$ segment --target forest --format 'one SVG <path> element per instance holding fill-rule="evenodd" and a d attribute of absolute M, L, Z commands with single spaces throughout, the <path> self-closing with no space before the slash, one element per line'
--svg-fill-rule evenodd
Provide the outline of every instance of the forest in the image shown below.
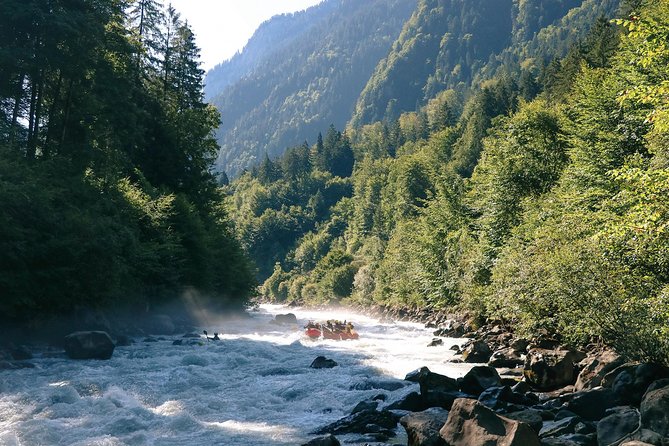
<path fill-rule="evenodd" d="M 415 109 L 362 125 L 354 121 L 345 128 L 330 127 L 314 138 L 317 143 L 296 145 L 279 158 L 266 157 L 259 165 L 247 171 L 225 188 L 229 210 L 245 249 L 256 263 L 265 299 L 311 305 L 331 303 L 368 306 L 434 309 L 466 313 L 474 325 L 497 319 L 528 335 L 543 329 L 576 346 L 598 341 L 613 346 L 628 358 L 669 363 L 669 167 L 667 163 L 669 28 L 669 2 L 626 1 L 610 16 L 580 16 L 587 33 L 571 42 L 562 55 L 546 55 L 545 63 L 526 64 L 532 45 L 508 55 L 509 63 L 466 90 L 445 87 Z"/>
<path fill-rule="evenodd" d="M 76 1 L 8 0 L 0 3 L 0 248 L 0 323 L 13 322 L 35 324 L 47 317 L 70 314 L 82 308 L 117 308 L 128 305 L 144 310 L 179 297 L 187 289 L 193 289 L 227 305 L 241 307 L 256 288 L 253 270 L 235 236 L 211 167 L 218 149 L 213 133 L 219 122 L 219 113 L 202 99 L 203 72 L 199 67 L 199 53 L 192 30 L 172 7 L 165 9 L 157 0 L 86 0 Z"/>

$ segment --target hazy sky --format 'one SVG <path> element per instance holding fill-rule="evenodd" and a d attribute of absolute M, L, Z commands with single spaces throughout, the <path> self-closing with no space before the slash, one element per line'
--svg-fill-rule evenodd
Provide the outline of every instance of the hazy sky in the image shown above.
<path fill-rule="evenodd" d="M 173 6 L 181 15 L 182 19 L 187 20 L 196 35 L 198 45 L 201 49 L 202 68 L 207 70 L 233 56 L 237 51 L 242 49 L 245 44 L 262 22 L 277 14 L 303 10 L 310 6 L 320 3 L 323 0 L 163 0 L 166 4 L 171 1 Z"/>

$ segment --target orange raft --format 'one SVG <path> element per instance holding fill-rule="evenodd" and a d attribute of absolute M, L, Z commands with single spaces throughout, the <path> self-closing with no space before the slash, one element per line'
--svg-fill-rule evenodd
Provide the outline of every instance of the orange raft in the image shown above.
<path fill-rule="evenodd" d="M 330 320 L 325 322 L 319 323 L 309 322 L 305 327 L 305 335 L 312 339 L 318 339 L 320 338 L 334 340 L 354 340 L 359 338 L 358 333 L 353 329 L 353 324 L 334 320 Z"/>

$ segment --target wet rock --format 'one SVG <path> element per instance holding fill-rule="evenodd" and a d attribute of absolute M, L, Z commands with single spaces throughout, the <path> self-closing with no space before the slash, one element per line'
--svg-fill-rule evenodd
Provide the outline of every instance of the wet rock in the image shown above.
<path fill-rule="evenodd" d="M 440 328 L 433 332 L 434 337 L 435 336 L 453 338 L 460 338 L 466 333 L 466 329 L 464 324 L 460 322 L 456 321 L 449 321 L 445 327 Z"/>
<path fill-rule="evenodd" d="M 440 431 L 441 438 L 450 446 L 492 446 L 496 445 L 515 446 L 539 446 L 540 442 L 535 432 L 526 424 L 500 416 L 476 401 L 469 399 L 457 399 L 453 405 L 446 422 Z"/>
<path fill-rule="evenodd" d="M 277 324 L 282 325 L 296 324 L 298 323 L 296 315 L 292 313 L 289 313 L 285 314 L 277 314 L 274 319 L 273 322 Z"/>
<path fill-rule="evenodd" d="M 369 410 L 373 411 L 377 409 L 380 402 L 376 401 L 370 400 L 365 400 L 360 402 L 352 409 L 351 414 L 353 414 L 364 411 L 369 411 Z"/>
<path fill-rule="evenodd" d="M 358 433 L 365 434 L 375 432 L 380 432 L 385 429 L 394 429 L 400 417 L 392 412 L 386 411 L 366 410 L 347 416 L 312 433 L 316 435 Z"/>
<path fill-rule="evenodd" d="M 335 436 L 331 435 L 315 438 L 306 443 L 302 444 L 302 446 L 339 446 L 341 444 Z"/>
<path fill-rule="evenodd" d="M 567 403 L 566 408 L 586 420 L 595 421 L 602 419 L 605 415 L 607 410 L 619 404 L 618 398 L 611 389 L 599 388 L 587 391 L 576 394 L 572 400 Z"/>
<path fill-rule="evenodd" d="M 541 411 L 533 409 L 526 409 L 521 411 L 511 412 L 504 415 L 507 418 L 521 422 L 522 422 L 528 425 L 538 434 L 543 426 L 543 419 Z"/>
<path fill-rule="evenodd" d="M 414 412 L 418 412 L 427 409 L 428 407 L 423 397 L 419 393 L 415 392 L 411 392 L 399 400 L 387 406 L 387 410 L 404 410 Z"/>
<path fill-rule="evenodd" d="M 115 345 L 118 347 L 124 346 L 128 346 L 132 345 L 133 341 L 132 340 L 129 336 L 123 335 L 117 335 Z"/>
<path fill-rule="evenodd" d="M 426 395 L 422 395 L 424 402 L 426 407 L 439 407 L 448 410 L 450 410 L 455 400 L 462 398 L 472 398 L 472 396 L 458 391 L 431 391 Z"/>
<path fill-rule="evenodd" d="M 351 390 L 365 390 L 380 389 L 390 391 L 394 391 L 405 387 L 405 383 L 401 381 L 397 380 L 370 379 L 363 381 L 355 384 L 350 387 Z"/>
<path fill-rule="evenodd" d="M 98 359 L 105 360 L 111 358 L 114 350 L 115 346 L 111 338 L 106 332 L 100 331 L 82 331 L 69 334 L 64 339 L 64 349 L 68 356 L 73 359 Z"/>
<path fill-rule="evenodd" d="M 461 354 L 461 347 L 458 345 L 452 345 L 449 349 L 455 352 L 455 354 Z"/>
<path fill-rule="evenodd" d="M 669 439 L 669 383 L 663 380 L 666 385 L 662 387 L 652 388 L 643 396 L 640 409 L 641 415 L 641 424 L 642 428 L 650 430 Z"/>
<path fill-rule="evenodd" d="M 339 364 L 335 361 L 327 358 L 323 356 L 317 356 L 311 364 L 310 367 L 315 369 L 332 368 L 338 365 Z"/>
<path fill-rule="evenodd" d="M 597 423 L 597 437 L 599 446 L 606 446 L 617 443 L 639 428 L 639 414 L 636 409 L 629 407 L 619 409 L 614 413 L 603 418 Z"/>
<path fill-rule="evenodd" d="M 477 400 L 487 407 L 499 412 L 500 411 L 513 411 L 522 410 L 524 405 L 525 406 L 531 405 L 537 402 L 529 398 L 522 394 L 513 392 L 509 386 L 503 386 L 499 387 L 492 387 L 483 391 Z"/>
<path fill-rule="evenodd" d="M 618 354 L 611 350 L 606 349 L 594 356 L 585 358 L 580 364 L 581 371 L 578 376 L 575 385 L 575 389 L 579 391 L 591 389 L 595 387 L 600 386 L 605 375 L 620 366 L 625 362 Z"/>
<path fill-rule="evenodd" d="M 421 395 L 426 396 L 431 392 L 449 392 L 458 391 L 458 382 L 454 379 L 447 376 L 432 372 L 426 367 L 421 367 L 420 369 L 413 371 L 406 375 L 405 380 L 418 383 L 420 387 L 420 391 Z"/>
<path fill-rule="evenodd" d="M 473 341 L 462 350 L 462 356 L 464 361 L 468 363 L 486 363 L 489 359 L 492 354 L 490 347 L 483 341 Z"/>
<path fill-rule="evenodd" d="M 573 384 L 576 378 L 575 369 L 575 362 L 577 362 L 578 356 L 575 352 L 568 350 L 551 350 L 534 348 L 530 350 L 525 358 L 524 373 L 525 379 L 534 387 L 541 390 L 551 390 Z"/>
<path fill-rule="evenodd" d="M 438 446 L 443 445 L 443 441 L 440 436 L 439 431 L 446 422 L 448 418 L 448 411 L 440 408 L 431 408 L 421 412 L 412 413 L 405 416 L 400 419 L 400 424 L 405 428 L 408 438 L 408 446 Z"/>
<path fill-rule="evenodd" d="M 573 434 L 569 435 L 560 437 L 554 437 L 542 439 L 541 444 L 543 446 L 593 446 L 592 441 L 589 437 Z"/>
<path fill-rule="evenodd" d="M 631 440 L 633 441 L 629 441 L 621 443 L 620 446 L 653 446 L 653 444 L 647 443 L 641 441 L 635 440 Z"/>
<path fill-rule="evenodd" d="M 640 405 L 642 397 L 651 383 L 665 378 L 669 378 L 669 369 L 660 365 L 654 364 L 625 364 L 606 375 L 602 382 L 604 386 L 610 386 L 619 399 L 621 403 L 636 406 Z"/>
<path fill-rule="evenodd" d="M 549 421 L 545 422 L 541 430 L 540 429 L 539 435 L 542 439 L 548 437 L 558 437 L 563 435 L 576 433 L 576 426 L 581 420 L 577 417 L 572 417 L 554 421 Z"/>
<path fill-rule="evenodd" d="M 463 377 L 459 381 L 460 390 L 465 393 L 478 396 L 485 390 L 491 387 L 499 387 L 501 384 L 501 380 L 499 374 L 494 368 L 486 366 L 475 366 Z"/>
<path fill-rule="evenodd" d="M 524 360 L 517 351 L 510 347 L 495 351 L 491 356 L 488 362 L 488 366 L 499 368 L 503 367 L 506 368 L 513 368 L 524 364 Z"/>
<path fill-rule="evenodd" d="M 443 345 L 443 340 L 439 338 L 435 338 L 426 346 L 431 347 Z"/>

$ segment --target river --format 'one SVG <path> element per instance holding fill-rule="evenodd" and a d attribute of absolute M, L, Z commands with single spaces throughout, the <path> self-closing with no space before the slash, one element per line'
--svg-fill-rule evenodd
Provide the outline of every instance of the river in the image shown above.
<path fill-rule="evenodd" d="M 453 354 L 449 347 L 463 340 L 445 339 L 442 346 L 428 347 L 433 334 L 421 324 L 384 321 L 343 311 L 319 311 L 264 304 L 244 320 L 226 321 L 209 316 L 205 329 L 222 333 L 218 342 L 201 339 L 194 345 L 171 345 L 182 336 L 164 336 L 157 342 L 145 342 L 139 337 L 131 347 L 117 347 L 109 361 L 74 361 L 62 355 L 36 354 L 33 368 L 0 372 L 0 446 L 62 445 L 93 446 L 151 445 L 156 446 L 221 445 L 298 445 L 314 437 L 309 432 L 347 415 L 358 402 L 382 393 L 388 396 L 382 407 L 417 389 L 417 385 L 402 381 L 406 373 L 425 365 L 433 371 L 455 377 L 463 376 L 471 366 L 446 362 Z M 308 340 L 300 329 L 307 321 L 334 319 L 353 321 L 361 339 L 353 341 Z M 300 326 L 280 326 L 271 323 L 275 314 L 295 312 Z M 308 366 L 319 354 L 334 359 L 340 365 L 331 369 L 313 369 Z M 407 444 L 401 427 L 393 444 Z M 355 441 L 355 437 L 338 437 L 342 441 Z"/>

